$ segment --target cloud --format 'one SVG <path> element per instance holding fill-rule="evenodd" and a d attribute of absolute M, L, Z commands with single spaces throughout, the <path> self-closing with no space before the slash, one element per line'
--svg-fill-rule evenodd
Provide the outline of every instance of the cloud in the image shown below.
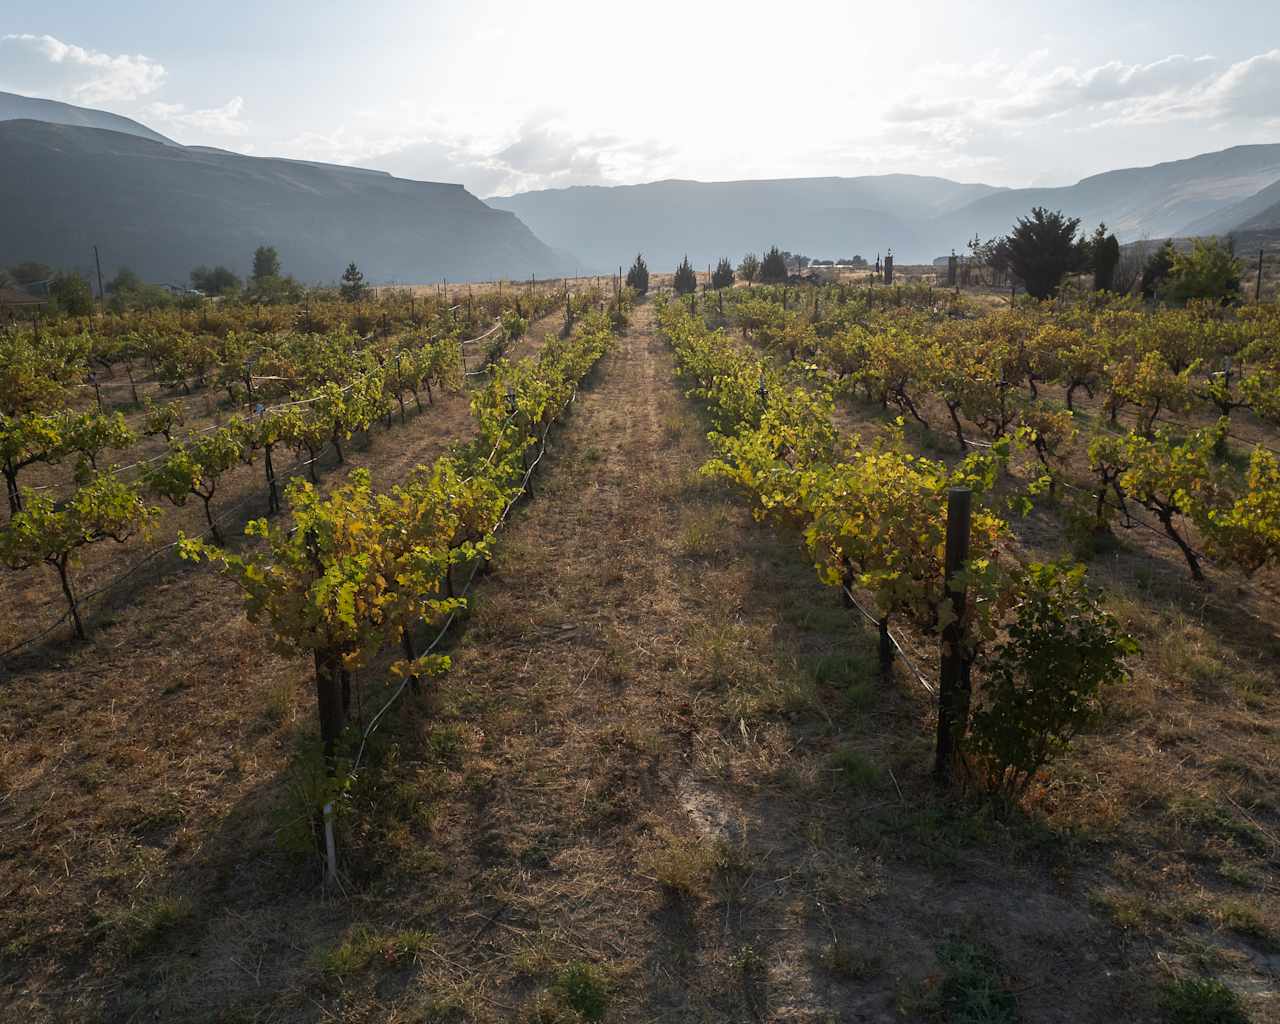
<path fill-rule="evenodd" d="M 1060 66 L 1038 76 L 1017 72 L 1006 77 L 1005 84 L 1015 97 L 995 104 L 991 113 L 998 118 L 1012 120 L 1052 117 L 1084 109 L 1110 108 L 1117 105 L 1169 95 L 1193 88 L 1204 80 L 1206 59 L 1176 54 L 1148 64 L 1128 64 L 1115 60 L 1087 69 Z"/>
<path fill-rule="evenodd" d="M 156 102 L 149 104 L 144 110 L 145 116 L 159 121 L 192 129 L 209 134 L 228 136 L 242 136 L 248 132 L 248 124 L 240 118 L 244 107 L 244 97 L 236 96 L 220 107 L 188 110 L 184 104 Z"/>
<path fill-rule="evenodd" d="M 938 65 L 920 70 L 916 92 L 886 108 L 874 140 L 879 150 L 945 168 L 979 168 L 998 153 L 1004 162 L 1031 143 L 1036 143 L 1027 158 L 1043 160 L 1043 135 L 1048 122 L 1064 138 L 1104 129 L 1198 121 L 1212 129 L 1280 131 L 1280 50 L 1271 50 L 1228 65 L 1210 56 L 1170 55 L 1146 64 L 1112 60 L 1092 66 L 1051 65 L 1047 51 L 1028 54 L 1012 64 L 994 55 L 972 65 Z"/>
<path fill-rule="evenodd" d="M 1211 107 L 1216 109 L 1222 116 L 1263 119 L 1270 124 L 1275 124 L 1280 115 L 1280 48 L 1272 50 L 1233 64 L 1209 84 L 1205 91 L 1205 97 Z"/>
<path fill-rule="evenodd" d="M 482 137 L 452 129 L 442 117 L 421 117 L 417 127 L 384 136 L 363 136 L 341 128 L 329 133 L 307 133 L 286 141 L 284 149 L 305 158 L 365 166 L 410 179 L 459 182 L 480 197 L 534 189 L 597 184 L 611 184 L 654 176 L 655 169 L 674 152 L 672 148 L 650 141 L 628 141 L 613 135 L 574 132 L 559 122 L 554 115 L 542 114 L 530 117 L 515 131 L 502 136 Z"/>
<path fill-rule="evenodd" d="M 1117 60 L 1086 69 L 1059 67 L 1039 75 L 1025 73 L 1006 77 L 1004 85 L 1016 98 L 993 103 L 985 113 L 999 120 L 1016 121 L 1083 115 L 1091 118 L 1090 127 L 1112 124 L 1156 124 L 1184 120 L 1274 122 L 1280 115 L 1280 49 L 1274 49 L 1223 67 L 1216 58 L 1172 55 L 1148 64 L 1126 64 Z"/>
<path fill-rule="evenodd" d="M 500 186 L 507 191 L 586 185 L 613 184 L 648 174 L 675 151 L 672 147 L 650 140 L 630 141 L 614 135 L 576 133 L 554 121 L 531 119 L 518 128 L 514 139 L 490 156 L 488 165 L 505 170 L 507 180 Z"/>
<path fill-rule="evenodd" d="M 136 100 L 157 90 L 165 80 L 167 72 L 163 65 L 143 55 L 111 55 L 65 43 L 49 35 L 0 35 L 0 86 L 9 91 L 52 97 L 80 104 L 98 104 Z"/>

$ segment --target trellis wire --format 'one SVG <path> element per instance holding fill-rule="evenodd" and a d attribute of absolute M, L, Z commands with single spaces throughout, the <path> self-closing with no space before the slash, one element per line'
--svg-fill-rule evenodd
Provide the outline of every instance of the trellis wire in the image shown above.
<path fill-rule="evenodd" d="M 924 689 L 932 695 L 936 695 L 937 690 L 935 686 L 931 684 L 915 665 L 901 643 L 891 630 L 886 628 L 886 632 L 891 642 L 910 670 Z M 848 586 L 842 584 L 842 590 L 849 601 L 871 624 L 879 628 L 879 621 L 859 603 Z"/>
<path fill-rule="evenodd" d="M 399 699 L 410 683 L 410 678 L 406 677 L 400 683 L 363 729 L 359 748 L 351 770 L 353 774 L 358 770 L 363 760 L 370 738 L 387 712 Z M 521 480 L 520 492 L 508 502 L 494 529 L 494 534 L 504 524 L 510 511 L 525 492 L 529 479 L 546 451 L 546 442 L 552 423 L 548 422 L 543 431 L 537 456 L 526 470 Z M 449 631 L 459 612 L 456 608 L 448 616 L 429 645 L 422 651 L 419 657 L 429 654 L 440 644 Z M 484 559 L 477 559 L 473 565 L 460 595 L 467 596 Z M 569 399 L 557 414 L 557 420 L 576 399 L 577 389 L 576 383 Z M 497 446 L 486 461 L 492 460 Z"/>

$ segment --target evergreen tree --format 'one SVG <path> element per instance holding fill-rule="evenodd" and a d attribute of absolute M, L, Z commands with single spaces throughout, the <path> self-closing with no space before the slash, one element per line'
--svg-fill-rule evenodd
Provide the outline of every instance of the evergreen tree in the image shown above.
<path fill-rule="evenodd" d="M 342 276 L 342 283 L 340 287 L 341 296 L 346 300 L 353 302 L 358 301 L 364 297 L 368 290 L 364 276 L 353 260 L 348 266 Z"/>
<path fill-rule="evenodd" d="M 783 283 L 787 280 L 788 274 L 785 259 L 781 252 L 775 244 L 766 254 L 761 264 L 759 276 L 762 283 L 769 284 Z"/>
<path fill-rule="evenodd" d="M 626 285 L 640 295 L 646 294 L 649 286 L 649 272 L 642 254 L 638 254 L 626 277 Z"/>
<path fill-rule="evenodd" d="M 1175 250 L 1171 241 L 1167 241 L 1149 257 L 1142 270 L 1142 293 L 1145 299 L 1153 299 L 1164 284 L 1173 267 L 1175 254 Z"/>
<path fill-rule="evenodd" d="M 1083 268 L 1088 262 L 1087 244 L 1075 237 L 1080 218 L 1068 218 L 1059 211 L 1051 212 L 1042 207 L 1034 207 L 1029 217 L 1020 218 L 1006 240 L 1010 268 L 1023 282 L 1028 293 L 1038 299 L 1047 299 L 1055 294 L 1063 278 L 1069 273 Z"/>
<path fill-rule="evenodd" d="M 1091 246 L 1094 271 L 1094 291 L 1113 291 L 1116 270 L 1120 262 L 1120 247 L 1116 235 L 1107 233 L 1105 223 L 1100 223 L 1094 234 Z"/>
<path fill-rule="evenodd" d="M 731 262 L 726 258 L 721 258 L 718 263 L 712 276 L 711 283 L 713 288 L 720 289 L 731 287 L 735 279 L 735 274 Z"/>
<path fill-rule="evenodd" d="M 760 273 L 760 259 L 753 253 L 747 253 L 743 258 L 739 265 L 737 274 L 750 285 Z"/>
<path fill-rule="evenodd" d="M 697 287 L 696 275 L 686 255 L 677 268 L 673 280 L 673 287 L 675 292 L 680 295 L 689 294 L 695 292 Z"/>

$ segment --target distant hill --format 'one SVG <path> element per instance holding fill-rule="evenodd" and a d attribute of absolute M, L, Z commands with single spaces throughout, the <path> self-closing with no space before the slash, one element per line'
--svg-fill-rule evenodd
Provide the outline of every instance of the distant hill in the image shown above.
<path fill-rule="evenodd" d="M 1280 144 L 1239 147 L 1148 167 L 1112 171 L 1086 178 L 1072 186 L 1048 189 L 1015 189 L 981 199 L 944 217 L 934 226 L 942 239 L 979 233 L 983 238 L 1006 233 L 1016 218 L 1038 204 L 1082 219 L 1082 227 L 1091 228 L 1103 220 L 1121 241 L 1192 234 L 1188 228 L 1280 179 Z"/>
<path fill-rule="evenodd" d="M 892 246 L 900 262 L 927 262 L 963 245 L 976 234 L 984 239 L 1008 233 L 1017 218 L 1039 204 L 1079 218 L 1087 231 L 1103 220 L 1123 241 L 1188 234 L 1189 225 L 1218 224 L 1217 217 L 1280 180 L 1280 144 L 1239 147 L 1147 167 L 1112 171 L 1086 178 L 1074 185 L 1055 188 L 999 189 L 979 184 L 962 184 L 943 178 L 904 175 L 706 183 L 671 180 L 636 186 L 566 188 L 488 199 L 490 205 L 516 212 L 548 244 L 573 251 L 592 271 L 604 271 L 630 260 L 639 247 L 655 269 L 670 269 L 686 250 L 697 267 L 724 254 L 735 258 L 770 244 L 816 257 L 869 256 Z M 1216 234 L 1261 213 L 1266 203 L 1230 216 Z"/>
<path fill-rule="evenodd" d="M 299 161 L 249 157 L 213 149 L 183 147 L 118 131 L 29 120 L 8 120 L 0 125 L 0 265 L 31 259 L 62 267 L 90 267 L 94 243 L 100 247 L 105 276 L 126 265 L 148 280 L 182 282 L 195 264 L 223 264 L 242 274 L 248 271 L 253 249 L 267 243 L 278 248 L 284 270 L 307 282 L 334 282 L 353 259 L 371 282 L 455 280 L 560 275 L 565 263 L 510 213 L 491 209 L 459 185 L 408 181 L 380 172 Z"/>
<path fill-rule="evenodd" d="M 810 178 L 706 183 L 676 179 L 632 186 L 580 186 L 489 198 L 489 205 L 515 213 L 548 245 L 574 253 L 589 272 L 604 272 L 630 262 L 640 250 L 654 269 L 672 269 L 686 253 L 697 268 L 726 256 L 736 260 L 748 251 L 758 252 L 772 244 L 816 257 L 873 256 L 893 246 L 899 251 L 924 252 L 926 245 L 919 228 L 930 220 L 999 190 L 982 184 L 963 184 L 941 178 L 897 174 L 855 178 Z"/>
<path fill-rule="evenodd" d="M 1188 225 L 1183 233 L 1191 235 L 1222 235 L 1234 232 L 1280 228 L 1280 181 L 1277 181 L 1247 198 Z"/>
<path fill-rule="evenodd" d="M 1280 195 L 1277 195 L 1277 201 L 1237 226 L 1235 230 L 1243 232 L 1271 232 L 1280 230 Z"/>
<path fill-rule="evenodd" d="M 178 144 L 140 123 L 124 116 L 56 101 L 4 92 L 0 92 L 0 122 L 14 120 L 33 120 L 56 124 L 105 129 L 132 135 L 171 146 Z"/>
<path fill-rule="evenodd" d="M 894 251 L 901 263 L 927 263 L 978 235 L 984 239 L 1007 233 L 1017 218 L 1039 204 L 1081 219 L 1085 231 L 1104 221 L 1122 240 L 1280 229 L 1280 144 L 1243 146 L 1146 167 L 1109 171 L 1060 188 L 1009 189 L 908 174 L 715 182 L 672 180 L 625 186 L 577 186 L 478 200 L 459 185 L 408 181 L 380 171 L 287 159 L 257 158 L 206 147 L 183 147 L 127 117 L 46 100 L 0 92 L 0 264 L 32 258 L 60 266 L 88 267 L 92 244 L 100 245 L 107 274 L 125 264 L 151 280 L 181 281 L 196 263 L 223 263 L 243 273 L 257 244 L 277 246 L 287 270 L 305 281 L 333 281 L 353 258 L 372 281 L 554 276 L 573 271 L 602 273 L 626 267 L 640 250 L 654 270 L 670 270 L 686 253 L 697 268 L 775 245 L 813 257 L 834 258 Z"/>

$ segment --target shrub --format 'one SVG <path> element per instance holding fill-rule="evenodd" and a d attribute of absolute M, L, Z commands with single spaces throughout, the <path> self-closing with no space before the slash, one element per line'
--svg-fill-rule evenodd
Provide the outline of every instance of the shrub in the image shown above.
<path fill-rule="evenodd" d="M 189 274 L 191 287 L 210 296 L 223 296 L 238 293 L 241 287 L 241 282 L 237 275 L 224 266 L 219 265 L 212 268 L 202 265 L 193 269 Z"/>
<path fill-rule="evenodd" d="M 556 980 L 556 990 L 566 1005 L 580 1015 L 583 1020 L 595 1022 L 603 1020 L 608 1006 L 608 980 L 603 971 L 593 965 L 580 961 L 576 961 L 563 968 Z"/>
<path fill-rule="evenodd" d="M 1184 979 L 1168 984 L 1165 988 L 1160 1001 L 1168 1024 L 1249 1024 L 1236 993 L 1219 980 Z"/>
<path fill-rule="evenodd" d="M 938 993 L 940 1008 L 945 1020 L 959 1024 L 1016 1024 L 1018 1013 L 1016 996 L 1005 986 L 999 961 L 992 950 L 958 939 L 950 939 L 938 951 L 938 958 L 944 972 Z"/>
<path fill-rule="evenodd" d="M 987 768 L 992 791 L 1009 800 L 1018 798 L 1045 764 L 1068 747 L 1072 738 L 1093 720 L 1102 686 L 1126 679 L 1124 656 L 1138 650 L 1135 641 L 1122 631 L 1112 616 L 1100 608 L 1085 585 L 1083 565 L 1032 564 L 1025 571 L 1019 587 L 1020 599 L 1005 638 L 983 661 L 985 671 L 978 709 L 973 713 L 969 748 Z"/>
<path fill-rule="evenodd" d="M 838 779 L 853 790 L 867 789 L 879 779 L 880 771 L 876 763 L 865 754 L 852 747 L 845 747 L 835 752 L 831 758 L 831 765 Z"/>
<path fill-rule="evenodd" d="M 1164 298 L 1172 304 L 1184 305 L 1193 300 L 1207 300 L 1225 305 L 1239 299 L 1243 269 L 1230 248 L 1213 239 L 1206 240 L 1196 239 L 1190 252 L 1174 254 Z"/>
<path fill-rule="evenodd" d="M 136 273 L 127 268 L 121 268 L 113 279 L 106 283 L 105 290 L 109 297 L 108 306 L 113 312 L 121 312 L 130 309 L 149 309 L 164 308 L 173 304 L 174 298 L 166 289 L 158 285 L 144 283 Z"/>
<path fill-rule="evenodd" d="M 77 273 L 64 273 L 56 274 L 49 286 L 49 295 L 58 310 L 67 314 L 79 316 L 91 313 L 93 306 L 93 295 L 88 281 Z"/>

